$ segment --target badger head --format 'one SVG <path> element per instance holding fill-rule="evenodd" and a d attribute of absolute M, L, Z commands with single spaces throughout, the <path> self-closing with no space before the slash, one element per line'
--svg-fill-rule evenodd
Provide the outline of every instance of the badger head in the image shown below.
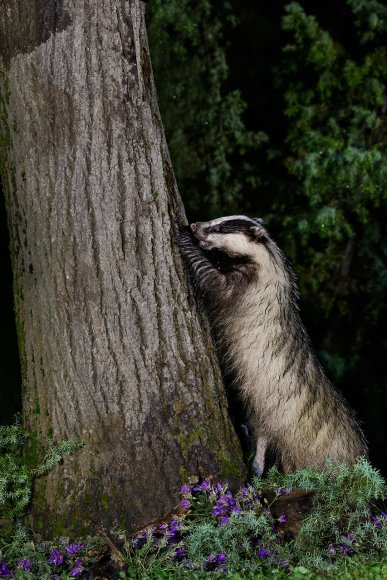
<path fill-rule="evenodd" d="M 191 229 L 198 241 L 200 246 L 206 250 L 218 250 L 223 252 L 232 257 L 243 256 L 252 258 L 256 255 L 257 249 L 257 243 L 262 243 L 266 242 L 268 238 L 268 234 L 262 224 L 261 220 L 238 215 L 219 218 L 206 222 L 197 222 L 190 225 Z"/>

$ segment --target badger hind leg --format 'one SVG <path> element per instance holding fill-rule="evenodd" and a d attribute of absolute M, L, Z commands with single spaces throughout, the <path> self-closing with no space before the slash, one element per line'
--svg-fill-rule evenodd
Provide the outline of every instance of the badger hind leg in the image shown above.
<path fill-rule="evenodd" d="M 257 438 L 256 447 L 256 452 L 255 457 L 252 464 L 252 469 L 254 473 L 257 477 L 262 477 L 264 471 L 265 465 L 265 457 L 266 451 L 268 444 L 268 440 L 264 435 L 260 434 Z"/>

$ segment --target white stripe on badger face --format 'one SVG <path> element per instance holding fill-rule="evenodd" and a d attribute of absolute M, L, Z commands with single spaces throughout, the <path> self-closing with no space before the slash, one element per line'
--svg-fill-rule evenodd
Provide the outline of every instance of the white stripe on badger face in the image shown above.
<path fill-rule="evenodd" d="M 218 225 L 222 223 L 227 221 L 240 220 L 245 220 L 250 222 L 256 226 L 256 222 L 252 219 L 246 216 L 242 215 L 235 215 L 233 216 L 228 216 L 214 219 L 209 222 L 208 222 L 211 226 Z"/>

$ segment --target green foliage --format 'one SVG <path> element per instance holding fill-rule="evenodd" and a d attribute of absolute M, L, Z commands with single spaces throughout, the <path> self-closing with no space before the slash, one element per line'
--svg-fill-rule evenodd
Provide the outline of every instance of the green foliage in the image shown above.
<path fill-rule="evenodd" d="M 267 480 L 256 480 L 255 485 L 259 488 L 265 486 L 278 487 L 287 486 L 314 491 L 312 510 L 304 520 L 300 530 L 293 543 L 293 549 L 298 555 L 298 563 L 307 567 L 313 566 L 322 569 L 326 567 L 323 555 L 329 545 L 331 548 L 331 559 L 342 558 L 344 545 L 350 554 L 363 554 L 371 561 L 380 554 L 387 553 L 387 521 L 383 524 L 385 533 L 381 534 L 378 526 L 379 522 L 374 516 L 370 516 L 370 506 L 387 498 L 387 487 L 379 472 L 371 467 L 365 459 L 361 459 L 352 467 L 327 462 L 325 470 L 303 469 L 284 477 L 274 468 L 269 472 Z"/>
<path fill-rule="evenodd" d="M 357 317 L 350 353 L 346 342 L 347 359 L 354 360 L 385 307 L 383 298 L 387 290 L 387 236 L 382 224 L 387 215 L 387 142 L 386 138 L 387 8 L 375 0 L 348 0 L 354 19 L 356 49 L 346 47 L 321 28 L 315 17 L 308 15 L 298 2 L 287 5 L 283 25 L 290 38 L 284 49 L 285 59 L 279 75 L 284 93 L 285 113 L 289 120 L 285 151 L 281 151 L 290 179 L 274 206 L 274 210 L 286 215 L 281 227 L 287 231 L 285 243 L 288 253 L 297 264 L 303 295 L 314 307 L 317 318 L 335 323 L 340 319 L 349 325 L 350 313 L 356 305 Z M 357 322 L 362 319 L 362 328 Z"/>
<path fill-rule="evenodd" d="M 305 468 L 285 477 L 273 468 L 266 479 L 256 479 L 252 486 L 247 486 L 234 495 L 224 486 L 214 486 L 206 482 L 199 486 L 183 486 L 182 493 L 185 503 L 186 514 L 161 528 L 152 527 L 129 539 L 121 536 L 129 564 L 130 578 L 183 578 L 189 574 L 194 578 L 203 578 L 209 575 L 224 575 L 235 580 L 241 578 L 288 577 L 289 571 L 294 578 L 336 577 L 352 578 L 374 578 L 385 569 L 384 557 L 387 547 L 387 515 L 373 504 L 387 498 L 387 486 L 378 472 L 362 459 L 353 467 L 328 463 L 323 471 Z M 268 490 L 275 491 L 275 498 L 285 493 L 291 493 L 291 488 L 301 488 L 314 491 L 311 512 L 306 516 L 296 537 L 289 541 L 281 531 L 281 518 L 274 520 L 266 497 Z M 222 518 L 228 510 L 227 522 Z M 175 549 L 181 553 L 177 557 Z"/>
<path fill-rule="evenodd" d="M 130 537 L 125 531 L 113 533 L 109 541 L 115 543 L 119 565 L 110 562 L 119 577 L 134 580 L 155 580 L 187 578 L 224 577 L 235 580 L 271 577 L 286 578 L 290 575 L 296 579 L 328 576 L 338 578 L 375 578 L 382 577 L 386 567 L 384 559 L 387 547 L 387 516 L 373 502 L 382 502 L 387 496 L 387 487 L 380 474 L 363 459 L 352 467 L 328 463 L 323 471 L 305 468 L 285 477 L 273 468 L 266 479 L 257 479 L 233 494 L 224 484 L 216 484 L 206 480 L 200 484 L 182 487 L 181 514 L 167 522 L 151 526 Z M 2 540 L 0 559 L 0 576 L 13 572 L 16 578 L 51 578 L 53 573 L 59 578 L 70 578 L 95 569 L 99 551 L 106 556 L 106 551 L 100 548 L 105 539 L 91 538 L 84 542 L 72 543 L 64 538 L 35 545 L 20 521 L 13 530 L 13 537 L 8 543 Z M 310 490 L 314 492 L 311 510 L 305 518 L 297 535 L 290 539 L 285 532 L 286 514 L 274 519 L 270 507 L 281 495 L 292 493 L 292 487 Z M 3 439 L 16 445 L 25 434 L 15 429 L 8 431 Z M 270 505 L 267 498 L 275 493 Z"/>
<path fill-rule="evenodd" d="M 225 89 L 228 72 L 225 52 L 227 34 L 236 22 L 230 3 L 226 0 L 216 5 L 208 0 L 168 0 L 155 0 L 149 5 L 148 22 L 148 32 L 152 59 L 162 118 L 165 128 L 174 169 L 183 199 L 189 212 L 209 217 L 235 211 L 240 200 L 241 192 L 258 184 L 255 170 L 247 158 L 267 139 L 263 133 L 247 131 L 242 118 L 246 106 L 238 91 Z"/>
<path fill-rule="evenodd" d="M 35 437 L 26 433 L 18 418 L 14 425 L 6 426 L 0 426 L 0 519 L 13 521 L 24 516 L 31 497 L 33 481 L 35 477 L 41 476 L 53 468 L 64 456 L 72 453 L 81 447 L 83 443 L 63 441 L 56 445 L 52 440 L 47 441 L 46 447 L 37 453 L 26 455 L 25 450 L 26 445 L 35 450 L 39 447 Z"/>

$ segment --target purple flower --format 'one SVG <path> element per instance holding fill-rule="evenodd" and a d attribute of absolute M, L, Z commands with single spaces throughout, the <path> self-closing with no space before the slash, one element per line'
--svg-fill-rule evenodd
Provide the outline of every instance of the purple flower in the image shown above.
<path fill-rule="evenodd" d="M 261 558 L 267 558 L 269 555 L 266 549 L 264 548 L 260 548 L 258 551 L 258 557 Z"/>
<path fill-rule="evenodd" d="M 188 485 L 184 484 L 181 488 L 180 494 L 181 493 L 182 494 L 188 494 L 191 492 L 191 488 Z"/>
<path fill-rule="evenodd" d="M 242 496 L 246 496 L 247 495 L 249 490 L 248 489 L 247 487 L 242 487 L 240 490 L 240 492 Z"/>
<path fill-rule="evenodd" d="M 180 506 L 185 509 L 189 509 L 190 505 L 191 506 L 190 502 L 186 499 L 184 499 L 180 502 Z"/>
<path fill-rule="evenodd" d="M 168 527 L 169 527 L 167 523 L 163 522 L 165 523 L 162 523 L 159 527 L 159 531 L 163 533 L 163 534 L 167 532 L 168 531 Z"/>
<path fill-rule="evenodd" d="M 292 488 L 290 487 L 279 487 L 278 489 L 277 487 L 276 494 L 279 495 L 284 495 L 289 494 L 292 490 Z"/>
<path fill-rule="evenodd" d="M 341 553 L 342 557 L 346 557 L 353 553 L 354 551 L 353 547 L 344 542 L 337 547 L 337 548 L 340 553 Z"/>
<path fill-rule="evenodd" d="M 280 523 L 286 523 L 286 519 L 287 519 L 285 514 L 283 514 L 279 516 L 278 521 Z"/>
<path fill-rule="evenodd" d="M 226 489 L 226 486 L 220 483 L 218 483 L 215 489 L 217 489 L 215 490 L 221 493 L 224 493 Z"/>
<path fill-rule="evenodd" d="M 186 555 L 186 551 L 182 548 L 176 548 L 174 553 L 172 557 L 175 559 L 181 559 L 185 557 Z"/>
<path fill-rule="evenodd" d="M 0 577 L 3 578 L 8 578 L 12 576 L 12 573 L 5 561 L 1 561 L 0 564 Z"/>
<path fill-rule="evenodd" d="M 375 516 L 371 516 L 371 521 L 374 526 L 378 528 L 380 528 L 382 524 L 381 520 L 377 517 Z"/>
<path fill-rule="evenodd" d="M 30 571 L 32 567 L 32 563 L 30 559 L 24 558 L 18 561 L 17 567 L 22 569 L 25 571 Z"/>
<path fill-rule="evenodd" d="M 330 545 L 328 549 L 327 554 L 330 557 L 332 557 L 336 555 L 336 549 L 334 545 Z"/>
<path fill-rule="evenodd" d="M 79 544 L 71 543 L 70 545 L 65 548 L 68 555 L 74 555 L 78 553 L 82 548 L 81 544 Z"/>
<path fill-rule="evenodd" d="M 219 563 L 224 564 L 227 560 L 227 555 L 222 553 L 223 554 L 219 554 L 217 558 Z"/>
<path fill-rule="evenodd" d="M 226 515 L 224 518 L 223 516 L 219 522 L 219 525 L 228 525 L 229 521 L 229 519 Z"/>
<path fill-rule="evenodd" d="M 387 519 L 387 513 L 383 512 L 381 512 L 380 517 L 383 519 Z"/>
<path fill-rule="evenodd" d="M 57 549 L 53 549 L 50 554 L 49 558 L 48 559 L 48 563 L 56 565 L 59 565 L 63 563 L 64 557 L 63 553 L 61 552 Z"/>
<path fill-rule="evenodd" d="M 83 571 L 83 560 L 81 559 L 77 559 L 74 563 L 75 565 L 73 569 L 71 570 L 71 574 L 73 577 L 77 577 L 81 575 Z"/>
<path fill-rule="evenodd" d="M 234 513 L 240 514 L 241 513 L 241 509 L 239 507 L 235 506 L 233 508 L 232 506 L 231 512 Z"/>
<path fill-rule="evenodd" d="M 215 563 L 217 560 L 217 555 L 215 554 L 209 554 L 207 559 L 209 563 Z"/>
<path fill-rule="evenodd" d="M 209 490 L 211 489 L 211 485 L 209 481 L 208 480 L 204 480 L 201 485 L 201 489 L 205 491 Z"/>

